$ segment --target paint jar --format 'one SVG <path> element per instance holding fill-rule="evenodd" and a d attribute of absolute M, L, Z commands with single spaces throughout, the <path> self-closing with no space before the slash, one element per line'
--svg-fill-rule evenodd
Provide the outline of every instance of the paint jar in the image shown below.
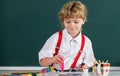
<path fill-rule="evenodd" d="M 95 64 L 94 67 L 94 71 L 97 75 L 102 76 L 108 76 L 110 67 L 110 63 L 97 63 L 99 64 Z"/>

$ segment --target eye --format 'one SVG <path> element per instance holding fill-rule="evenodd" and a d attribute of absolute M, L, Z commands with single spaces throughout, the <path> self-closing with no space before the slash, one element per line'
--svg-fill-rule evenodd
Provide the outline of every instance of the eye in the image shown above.
<path fill-rule="evenodd" d="M 71 21 L 66 21 L 67 24 L 71 23 L 69 22 Z"/>
<path fill-rule="evenodd" d="M 75 24 L 78 24 L 80 22 L 78 21 L 74 21 Z"/>

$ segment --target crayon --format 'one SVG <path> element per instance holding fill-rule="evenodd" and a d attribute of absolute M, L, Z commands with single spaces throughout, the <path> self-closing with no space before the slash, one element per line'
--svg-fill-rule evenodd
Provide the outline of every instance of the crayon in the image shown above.
<path fill-rule="evenodd" d="M 50 68 L 46 68 L 47 72 L 50 72 L 51 71 Z"/>
<path fill-rule="evenodd" d="M 53 72 L 54 70 L 54 66 L 50 66 L 50 71 Z"/>

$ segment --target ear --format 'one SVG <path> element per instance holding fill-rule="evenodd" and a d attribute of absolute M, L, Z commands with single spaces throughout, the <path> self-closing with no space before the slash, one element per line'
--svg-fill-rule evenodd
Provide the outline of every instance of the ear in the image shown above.
<path fill-rule="evenodd" d="M 83 19 L 82 25 L 83 24 L 87 21 Z"/>
<path fill-rule="evenodd" d="M 84 20 L 82 24 L 86 23 L 85 22 Z"/>
<path fill-rule="evenodd" d="M 84 24 L 86 22 L 81 23 Z"/>

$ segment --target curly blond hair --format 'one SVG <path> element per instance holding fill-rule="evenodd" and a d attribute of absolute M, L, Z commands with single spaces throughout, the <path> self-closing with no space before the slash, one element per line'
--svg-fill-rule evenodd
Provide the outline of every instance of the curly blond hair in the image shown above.
<path fill-rule="evenodd" d="M 66 18 L 82 18 L 85 22 L 87 18 L 86 15 L 87 17 L 87 11 L 86 7 L 82 2 L 78 1 L 71 1 L 67 3 L 66 3 L 62 8 L 60 12 L 58 14 L 59 18 L 63 25 L 63 20 Z"/>

